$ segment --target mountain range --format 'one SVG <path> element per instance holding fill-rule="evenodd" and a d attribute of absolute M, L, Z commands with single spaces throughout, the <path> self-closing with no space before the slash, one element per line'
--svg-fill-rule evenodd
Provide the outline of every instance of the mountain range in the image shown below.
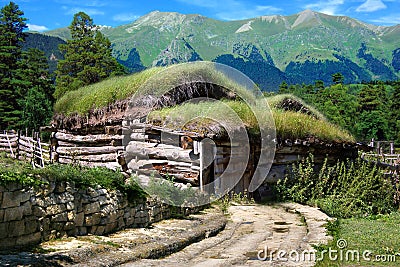
<path fill-rule="evenodd" d="M 286 16 L 276 15 L 259 17 L 252 19 L 233 21 L 221 21 L 194 14 L 187 15 L 171 12 L 163 12 L 155 11 L 141 17 L 132 23 L 113 28 L 104 27 L 101 32 L 111 40 L 114 55 L 131 73 L 153 66 L 164 66 L 177 63 L 204 60 L 219 62 L 235 67 L 246 74 L 264 90 L 276 90 L 282 81 L 289 83 L 313 83 L 317 80 L 321 80 L 328 84 L 332 81 L 331 75 L 338 72 L 344 75 L 346 84 L 374 80 L 397 80 L 400 76 L 400 25 L 392 26 L 381 26 L 371 25 L 346 16 L 332 16 L 310 10 L 306 10 L 297 14 Z M 58 37 L 65 40 L 70 38 L 68 27 L 46 32 L 43 35 Z"/>

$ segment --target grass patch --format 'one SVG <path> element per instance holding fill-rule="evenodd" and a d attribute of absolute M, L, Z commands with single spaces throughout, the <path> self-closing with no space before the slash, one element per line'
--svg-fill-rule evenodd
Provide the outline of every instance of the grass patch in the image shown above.
<path fill-rule="evenodd" d="M 126 76 L 118 77 L 114 77 L 98 83 L 83 87 L 77 90 L 66 93 L 63 97 L 56 102 L 54 111 L 68 116 L 75 113 L 82 115 L 88 114 L 90 110 L 104 107 L 117 101 L 129 98 L 140 89 L 140 95 L 151 95 L 155 97 L 159 97 L 170 90 L 174 89 L 177 85 L 181 85 L 198 81 L 208 82 L 228 88 L 237 93 L 240 97 L 254 100 L 253 94 L 249 91 L 255 88 L 249 88 L 250 84 L 239 84 L 229 77 L 235 77 L 233 73 L 229 73 L 223 69 L 219 69 L 214 63 L 206 62 L 196 62 L 196 64 L 179 64 L 164 68 L 159 67 L 147 69 L 141 72 Z"/>
<path fill-rule="evenodd" d="M 187 103 L 177 106 L 170 107 L 159 110 L 155 110 L 150 113 L 147 120 L 151 123 L 172 129 L 192 131 L 200 133 L 208 132 L 223 133 L 222 124 L 228 130 L 238 127 L 238 124 L 241 122 L 245 128 L 255 133 L 259 133 L 259 127 L 257 120 L 249 106 L 245 102 L 224 100 L 222 101 L 192 103 Z"/>
<path fill-rule="evenodd" d="M 42 169 L 33 169 L 29 163 L 8 158 L 0 157 L 0 185 L 6 185 L 12 183 L 16 183 L 28 186 L 38 187 L 52 181 L 59 182 L 64 181 L 73 182 L 77 188 L 83 188 L 100 186 L 107 189 L 120 191 L 127 194 L 128 198 L 132 201 L 142 199 L 146 197 L 145 193 L 138 184 L 131 180 L 127 182 L 121 172 L 112 170 L 102 167 L 96 167 L 92 168 L 75 165 L 51 164 Z"/>
<path fill-rule="evenodd" d="M 360 256 L 360 261 L 356 260 L 352 261 L 349 255 L 347 262 L 345 254 L 343 256 L 343 261 L 333 261 L 329 259 L 329 255 L 326 254 L 323 261 L 317 262 L 317 266 L 400 266 L 400 228 L 398 227 L 400 223 L 400 213 L 396 212 L 389 215 L 382 215 L 372 216 L 365 218 L 361 218 L 339 219 L 337 228 L 334 235 L 334 240 L 326 246 L 320 247 L 318 251 L 326 250 L 330 247 L 335 250 L 341 251 L 337 246 L 337 241 L 340 239 L 346 240 L 348 246 L 342 250 L 345 252 L 351 250 L 358 251 Z M 364 251 L 369 251 L 372 253 L 367 257 L 371 260 L 364 259 L 362 255 Z"/>
<path fill-rule="evenodd" d="M 276 132 L 277 136 L 283 139 L 305 139 L 309 137 L 315 137 L 320 139 L 324 141 L 343 142 L 355 142 L 355 138 L 347 132 L 341 129 L 337 126 L 324 120 L 317 119 L 309 115 L 301 113 L 291 111 L 273 110 L 273 115 L 275 122 L 276 128 Z"/>
<path fill-rule="evenodd" d="M 221 132 L 222 127 L 218 122 L 223 122 L 224 126 L 228 128 L 233 128 L 238 127 L 239 123 L 243 123 L 243 125 L 250 133 L 259 134 L 259 124 L 251 108 L 246 103 L 239 101 L 225 100 L 223 101 L 193 103 L 186 103 L 182 105 L 152 111 L 147 118 L 149 122 L 156 125 L 178 130 L 187 130 L 202 133 L 207 132 Z M 310 115 L 291 111 L 285 111 L 273 108 L 272 113 L 275 122 L 276 132 L 277 136 L 282 139 L 305 139 L 311 137 L 315 137 L 324 141 L 343 142 L 354 142 L 355 140 L 350 134 L 325 120 L 316 118 Z M 268 112 L 259 110 L 256 110 L 257 114 L 265 113 L 263 119 L 268 120 Z"/>
<path fill-rule="evenodd" d="M 133 95 L 140 87 L 143 84 L 151 77 L 162 71 L 164 68 L 151 68 L 138 73 L 126 76 L 113 77 L 98 83 L 83 87 L 77 90 L 68 92 L 60 99 L 55 104 L 54 108 L 57 113 L 61 113 L 65 115 L 69 115 L 75 113 L 82 114 L 80 115 L 86 114 L 91 110 L 97 108 L 101 108 L 113 103 L 118 100 L 123 100 Z"/>

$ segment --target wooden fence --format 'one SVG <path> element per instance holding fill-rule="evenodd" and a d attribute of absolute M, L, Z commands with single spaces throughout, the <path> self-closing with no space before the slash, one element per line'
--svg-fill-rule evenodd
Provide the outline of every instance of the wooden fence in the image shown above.
<path fill-rule="evenodd" d="M 22 159 L 27 160 L 31 162 L 33 167 L 43 167 L 52 161 L 52 149 L 50 144 L 42 142 L 40 138 L 39 133 L 34 133 L 30 136 L 28 136 L 26 131 L 3 131 L 0 135 L 0 152 L 4 153 L 8 156 L 18 159 Z"/>

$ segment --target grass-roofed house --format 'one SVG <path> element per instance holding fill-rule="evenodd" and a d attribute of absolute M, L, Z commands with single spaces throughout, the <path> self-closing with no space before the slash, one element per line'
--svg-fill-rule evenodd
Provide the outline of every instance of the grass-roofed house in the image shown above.
<path fill-rule="evenodd" d="M 283 177 L 291 164 L 313 153 L 316 161 L 322 161 L 328 154 L 332 159 L 354 157 L 358 156 L 354 140 L 349 134 L 328 122 L 321 114 L 298 99 L 290 95 L 279 95 L 265 99 L 254 84 L 237 71 L 219 64 L 207 62 L 188 63 L 165 68 L 152 68 L 129 76 L 117 77 L 67 93 L 55 105 L 56 114 L 53 120 L 53 130 L 54 160 L 63 163 L 79 162 L 84 165 L 120 168 L 133 173 L 144 180 L 155 174 L 165 178 L 173 178 L 175 182 L 188 183 L 207 191 L 222 193 L 233 188 L 236 193 L 259 188 L 255 197 L 265 193 L 269 183 Z M 254 184 L 255 176 L 258 181 Z"/>

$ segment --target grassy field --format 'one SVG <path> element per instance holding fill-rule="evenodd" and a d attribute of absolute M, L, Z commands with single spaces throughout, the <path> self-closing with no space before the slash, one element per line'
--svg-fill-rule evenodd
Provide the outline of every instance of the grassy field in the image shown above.
<path fill-rule="evenodd" d="M 317 263 L 316 267 L 327 266 L 400 266 L 400 213 L 396 212 L 389 215 L 379 215 L 367 218 L 361 218 L 339 219 L 339 223 L 333 228 L 334 240 L 328 246 L 319 248 L 329 250 L 329 246 L 333 250 L 339 251 L 331 255 L 338 256 L 337 260 L 330 260 L 329 254 L 325 254 L 324 260 Z M 353 252 L 357 252 L 354 257 L 353 259 Z M 340 249 L 337 245 L 339 245 L 344 248 Z M 359 260 L 356 258 L 358 252 Z M 342 250 L 342 257 L 339 255 Z"/>

